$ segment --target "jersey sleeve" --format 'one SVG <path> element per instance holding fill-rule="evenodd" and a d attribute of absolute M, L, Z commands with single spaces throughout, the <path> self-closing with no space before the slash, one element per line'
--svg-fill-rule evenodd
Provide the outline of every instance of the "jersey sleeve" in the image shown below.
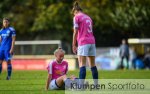
<path fill-rule="evenodd" d="M 16 36 L 16 32 L 14 28 L 13 27 L 9 27 L 9 29 L 10 29 L 12 33 L 12 37 L 15 36 Z"/>
<path fill-rule="evenodd" d="M 52 63 L 54 62 L 50 62 L 48 65 L 47 69 L 49 74 L 52 74 Z"/>
<path fill-rule="evenodd" d="M 74 29 L 75 29 L 79 27 L 77 18 L 76 15 L 73 19 L 73 24 L 74 26 L 73 25 Z"/>

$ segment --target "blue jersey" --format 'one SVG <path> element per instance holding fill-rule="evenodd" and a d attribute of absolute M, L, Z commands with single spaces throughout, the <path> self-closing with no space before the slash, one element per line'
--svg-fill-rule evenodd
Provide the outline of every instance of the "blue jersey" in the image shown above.
<path fill-rule="evenodd" d="M 0 44 L 0 50 L 10 50 L 12 43 L 12 37 L 17 35 L 16 34 L 16 33 L 14 28 L 12 27 L 6 27 L 8 28 L 4 28 L 0 30 L 1 43 Z"/>

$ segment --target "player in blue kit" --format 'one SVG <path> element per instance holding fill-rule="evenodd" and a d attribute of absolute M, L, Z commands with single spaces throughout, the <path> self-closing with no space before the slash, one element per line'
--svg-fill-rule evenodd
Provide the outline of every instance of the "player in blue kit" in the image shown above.
<path fill-rule="evenodd" d="M 3 25 L 1 30 L 0 31 L 0 75 L 2 71 L 2 65 L 3 61 L 6 61 L 7 63 L 7 68 L 8 74 L 6 79 L 9 80 L 10 80 L 11 75 L 12 71 L 12 66 L 11 61 L 14 49 L 15 39 L 16 33 L 14 28 L 9 26 L 9 19 L 7 18 L 3 18 Z"/>

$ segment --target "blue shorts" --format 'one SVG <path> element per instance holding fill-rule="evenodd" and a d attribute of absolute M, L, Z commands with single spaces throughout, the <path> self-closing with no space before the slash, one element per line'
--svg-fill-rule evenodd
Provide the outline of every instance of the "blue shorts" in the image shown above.
<path fill-rule="evenodd" d="M 0 48 L 0 60 L 5 60 L 7 62 L 12 59 L 12 56 L 9 51 L 11 50 L 1 50 Z"/>
<path fill-rule="evenodd" d="M 95 44 L 85 44 L 87 45 L 78 46 L 77 55 L 82 56 L 96 56 L 96 49 Z"/>

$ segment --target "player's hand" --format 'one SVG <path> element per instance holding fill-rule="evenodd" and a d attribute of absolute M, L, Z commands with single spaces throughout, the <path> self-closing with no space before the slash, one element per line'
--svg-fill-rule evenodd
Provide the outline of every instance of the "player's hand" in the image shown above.
<path fill-rule="evenodd" d="M 71 75 L 70 78 L 72 80 L 74 80 L 76 77 L 77 76 Z"/>
<path fill-rule="evenodd" d="M 12 55 L 13 53 L 13 49 L 10 49 L 9 53 Z"/>
<path fill-rule="evenodd" d="M 48 87 L 46 85 L 45 90 L 46 91 L 48 91 Z"/>
<path fill-rule="evenodd" d="M 72 46 L 73 53 L 76 54 L 77 54 L 77 47 L 76 46 Z"/>

